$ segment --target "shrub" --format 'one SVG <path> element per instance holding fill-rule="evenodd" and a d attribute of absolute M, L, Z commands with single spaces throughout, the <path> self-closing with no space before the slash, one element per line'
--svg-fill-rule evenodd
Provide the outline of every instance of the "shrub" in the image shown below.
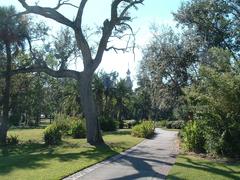
<path fill-rule="evenodd" d="M 67 117 L 67 116 L 62 114 L 58 114 L 54 117 L 54 121 L 53 123 L 58 129 L 59 130 L 60 130 L 63 135 L 68 135 L 69 133 L 70 128 L 71 130 L 71 118 Z"/>
<path fill-rule="evenodd" d="M 19 142 L 18 136 L 16 135 L 9 135 L 11 136 L 7 137 L 7 141 L 6 139 L 7 144 L 12 145 L 17 145 Z"/>
<path fill-rule="evenodd" d="M 130 129 L 137 124 L 137 121 L 135 120 L 124 120 L 124 127 Z"/>
<path fill-rule="evenodd" d="M 205 146 L 204 146 L 208 154 L 215 155 L 219 154 L 227 156 L 235 157 L 240 156 L 239 151 L 240 153 L 240 127 L 239 123 L 233 123 L 233 124 L 225 129 L 220 129 L 220 130 L 213 128 L 209 126 L 205 128 L 206 134 L 205 132 L 205 137 L 206 141 Z"/>
<path fill-rule="evenodd" d="M 118 126 L 118 122 L 109 118 L 100 117 L 99 119 L 100 121 L 100 125 L 102 130 L 105 131 L 114 131 L 116 130 Z"/>
<path fill-rule="evenodd" d="M 44 133 L 44 140 L 46 144 L 51 145 L 55 145 L 60 143 L 61 142 L 62 134 L 61 130 L 59 128 L 56 124 L 52 124 L 45 128 Z"/>
<path fill-rule="evenodd" d="M 166 127 L 168 121 L 166 120 L 161 120 L 157 122 L 157 126 L 160 127 Z"/>
<path fill-rule="evenodd" d="M 154 135 L 155 125 L 154 127 L 154 122 L 152 121 L 143 121 L 142 123 L 134 126 L 132 130 L 132 135 L 136 137 L 147 138 L 149 138 Z"/>
<path fill-rule="evenodd" d="M 70 134 L 71 134 L 73 138 L 85 138 L 86 136 L 86 129 L 84 125 L 84 122 L 80 120 L 76 120 L 78 121 L 73 121 L 71 125 L 71 127 Z"/>
<path fill-rule="evenodd" d="M 205 137 L 204 139 L 203 128 L 203 123 L 199 121 L 189 121 L 186 125 L 183 130 L 183 135 L 182 133 L 184 145 L 186 149 L 186 150 L 191 151 L 198 152 L 202 152 L 204 151 Z"/>
<path fill-rule="evenodd" d="M 176 120 L 178 121 L 167 121 L 166 124 L 166 128 L 171 129 L 182 129 L 185 125 L 184 121 L 180 120 Z"/>

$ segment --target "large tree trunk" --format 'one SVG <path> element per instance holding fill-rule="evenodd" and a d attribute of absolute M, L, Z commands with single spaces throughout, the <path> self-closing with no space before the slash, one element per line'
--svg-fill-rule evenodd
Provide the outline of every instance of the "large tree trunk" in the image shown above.
<path fill-rule="evenodd" d="M 0 144 L 6 144 L 7 132 L 8 128 L 9 110 L 10 91 L 11 85 L 11 78 L 10 74 L 11 70 L 11 63 L 12 59 L 11 54 L 11 48 L 9 43 L 8 42 L 4 44 L 6 44 L 7 62 L 6 70 L 5 83 L 5 87 L 3 101 L 3 116 L 4 117 L 0 118 Z"/>
<path fill-rule="evenodd" d="M 104 143 L 101 132 L 100 125 L 99 121 L 98 120 L 96 107 L 93 95 L 92 88 L 92 75 L 90 75 L 86 73 L 85 72 L 79 81 L 80 87 L 80 91 L 81 103 L 83 110 L 84 115 L 86 120 L 87 136 L 87 142 L 91 144 L 92 145 L 102 144 Z"/>

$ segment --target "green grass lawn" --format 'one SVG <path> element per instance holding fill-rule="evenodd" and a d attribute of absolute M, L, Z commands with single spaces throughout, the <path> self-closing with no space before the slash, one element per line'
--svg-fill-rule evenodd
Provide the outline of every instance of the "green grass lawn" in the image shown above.
<path fill-rule="evenodd" d="M 167 179 L 172 180 L 227 180 L 231 180 L 240 179 L 240 163 L 222 163 L 216 162 L 212 160 L 209 160 L 198 157 L 187 155 L 179 155 L 177 159 L 176 163 L 171 170 L 169 174 Z"/>
<path fill-rule="evenodd" d="M 143 140 L 140 138 L 132 137 L 129 131 L 120 131 L 112 133 L 108 133 L 104 135 L 104 139 L 107 145 L 108 146 L 92 146 L 86 143 L 86 139 L 80 139 L 64 138 L 62 144 L 58 146 L 48 146 L 44 145 L 42 138 L 43 129 L 16 129 L 14 130 L 10 130 L 9 134 L 14 134 L 18 135 L 21 142 L 19 145 L 5 148 L 4 147 L 0 148 L 0 179 L 3 180 L 22 179 L 26 180 L 39 179 L 59 179 L 96 163 L 125 150 L 137 144 Z"/>

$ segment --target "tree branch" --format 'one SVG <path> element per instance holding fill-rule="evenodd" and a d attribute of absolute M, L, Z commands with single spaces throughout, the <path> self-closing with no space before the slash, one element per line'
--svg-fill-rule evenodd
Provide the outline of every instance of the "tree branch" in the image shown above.
<path fill-rule="evenodd" d="M 56 6 L 55 8 L 43 7 L 41 7 L 37 5 L 33 6 L 29 6 L 26 2 L 25 0 L 18 0 L 26 10 L 24 13 L 24 14 L 31 13 L 38 14 L 50 19 L 54 20 L 69 27 L 74 28 L 74 23 L 57 11 L 56 9 L 60 7 Z M 59 2 L 61 5 L 61 0 Z"/>
<path fill-rule="evenodd" d="M 10 72 L 10 76 L 12 76 L 23 73 L 43 72 L 53 77 L 58 78 L 72 78 L 77 80 L 81 76 L 81 72 L 76 71 L 72 70 L 67 70 L 63 69 L 59 70 L 54 70 L 50 68 L 47 66 L 34 64 L 34 65 L 31 66 L 26 68 L 21 68 L 13 70 Z M 5 77 L 6 72 L 1 72 L 0 75 L 0 77 Z"/>
<path fill-rule="evenodd" d="M 77 42 L 77 44 L 82 53 L 83 57 L 83 60 L 84 68 L 91 66 L 93 59 L 92 61 L 91 51 L 90 47 L 83 33 L 82 26 L 82 18 L 84 9 L 87 2 L 87 0 L 82 0 L 80 3 L 76 18 L 74 22 L 75 24 L 75 29 L 74 29 Z"/>
<path fill-rule="evenodd" d="M 142 4 L 144 0 L 115 0 L 112 2 L 111 11 L 111 20 L 106 19 L 103 24 L 102 32 L 102 36 L 100 40 L 98 48 L 97 53 L 94 60 L 93 70 L 94 70 L 98 67 L 101 62 L 104 51 L 107 49 L 108 38 L 109 39 L 115 26 L 119 25 L 123 25 L 125 21 L 129 20 L 129 18 L 127 18 L 124 16 L 131 7 L 136 7 L 137 4 Z M 118 7 L 121 3 L 122 2 L 130 3 L 120 12 L 120 16 L 118 16 Z M 129 29 L 132 31 L 132 28 Z"/>
<path fill-rule="evenodd" d="M 52 9 L 55 9 L 56 10 L 60 8 L 60 7 L 64 5 L 67 5 L 77 8 L 79 7 L 71 3 L 67 3 L 70 1 L 68 0 L 59 0 L 57 6 Z"/>

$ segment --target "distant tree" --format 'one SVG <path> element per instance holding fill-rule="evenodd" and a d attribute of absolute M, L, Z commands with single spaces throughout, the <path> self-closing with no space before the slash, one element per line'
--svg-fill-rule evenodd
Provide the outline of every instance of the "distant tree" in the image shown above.
<path fill-rule="evenodd" d="M 119 120 L 127 119 L 132 116 L 130 114 L 130 110 L 128 106 L 129 103 L 127 102 L 131 101 L 132 90 L 127 86 L 127 81 L 125 79 L 121 79 L 117 82 L 116 86 L 114 96 L 116 100 L 116 105 L 115 103 L 114 112 L 116 113 L 116 117 L 118 121 Z"/>

